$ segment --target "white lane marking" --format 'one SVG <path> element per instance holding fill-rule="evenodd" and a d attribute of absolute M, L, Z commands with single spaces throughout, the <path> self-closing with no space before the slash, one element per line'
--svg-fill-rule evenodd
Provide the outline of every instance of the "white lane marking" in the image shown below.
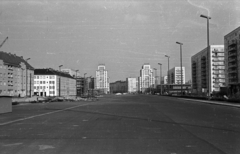
<path fill-rule="evenodd" d="M 39 145 L 39 150 L 43 150 L 50 149 L 56 148 L 50 145 Z"/>
<path fill-rule="evenodd" d="M 15 120 L 3 123 L 0 123 L 0 127 L 1 126 L 13 123 L 26 120 L 28 119 L 32 119 L 33 118 L 42 116 L 51 114 L 64 111 L 67 110 L 75 108 L 82 106 L 89 105 L 87 104 L 82 104 L 77 106 L 66 108 L 61 110 L 55 111 L 50 112 L 41 114 L 28 117 Z"/>
<path fill-rule="evenodd" d="M 177 98 L 181 100 L 193 101 L 202 102 L 210 104 L 215 104 L 229 106 L 236 107 L 240 107 L 240 105 L 235 104 L 231 103 L 227 103 L 215 102 L 201 100 L 187 99 L 181 98 Z"/>
<path fill-rule="evenodd" d="M 13 146 L 17 146 L 22 144 L 24 143 L 15 143 L 11 144 L 7 144 L 2 146 L 8 146 L 6 147 Z"/>

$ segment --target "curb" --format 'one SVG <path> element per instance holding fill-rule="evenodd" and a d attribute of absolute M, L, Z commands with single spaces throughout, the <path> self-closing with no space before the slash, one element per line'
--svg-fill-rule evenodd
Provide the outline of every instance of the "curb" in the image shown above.
<path fill-rule="evenodd" d="M 208 104 L 220 105 L 225 106 L 235 107 L 240 108 L 240 104 L 227 103 L 217 102 L 209 101 L 201 100 L 191 99 L 179 98 L 177 99 L 191 101 L 202 102 Z"/>

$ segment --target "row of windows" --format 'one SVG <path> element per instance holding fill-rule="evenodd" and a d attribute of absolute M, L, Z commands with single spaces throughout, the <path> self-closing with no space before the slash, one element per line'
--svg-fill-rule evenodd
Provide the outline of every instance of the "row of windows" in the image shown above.
<path fill-rule="evenodd" d="M 47 78 L 51 79 L 55 79 L 55 76 L 50 76 L 52 75 L 48 76 L 44 76 L 36 75 L 35 74 L 34 79 L 49 79 Z"/>
<path fill-rule="evenodd" d="M 46 86 L 34 86 L 34 89 L 47 89 L 48 87 Z M 49 89 L 55 89 L 55 86 L 50 86 L 49 85 Z"/>
<path fill-rule="evenodd" d="M 34 84 L 48 84 L 48 82 L 46 81 L 34 81 Z M 55 84 L 55 81 L 49 81 L 49 84 Z"/>

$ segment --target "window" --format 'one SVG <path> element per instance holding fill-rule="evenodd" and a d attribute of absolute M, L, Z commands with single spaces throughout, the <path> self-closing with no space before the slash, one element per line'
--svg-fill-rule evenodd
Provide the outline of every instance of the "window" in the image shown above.
<path fill-rule="evenodd" d="M 42 84 L 42 81 L 40 81 L 40 84 Z"/>

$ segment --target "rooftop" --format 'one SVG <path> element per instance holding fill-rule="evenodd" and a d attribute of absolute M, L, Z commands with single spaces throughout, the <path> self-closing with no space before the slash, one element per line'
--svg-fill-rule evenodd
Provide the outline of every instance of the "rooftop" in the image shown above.
<path fill-rule="evenodd" d="M 34 71 L 34 75 L 55 75 L 59 76 L 64 77 L 75 79 L 76 78 L 74 78 L 69 74 L 65 72 L 61 72 L 57 70 L 55 70 L 51 68 L 48 68 L 44 69 L 35 69 Z"/>

